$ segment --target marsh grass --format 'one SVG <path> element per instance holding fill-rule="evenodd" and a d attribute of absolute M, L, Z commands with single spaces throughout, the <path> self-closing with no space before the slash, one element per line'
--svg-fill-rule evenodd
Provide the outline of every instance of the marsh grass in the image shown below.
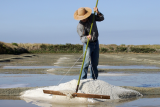
<path fill-rule="evenodd" d="M 5 43 L 0 41 L 0 54 L 17 54 L 24 53 L 28 53 L 28 51 L 26 49 L 19 46 L 18 45 L 17 43 Z"/>
<path fill-rule="evenodd" d="M 31 53 L 81 53 L 82 51 L 82 47 L 83 49 L 82 45 L 78 44 L 65 44 L 67 45 L 59 44 L 54 44 L 56 45 L 52 44 L 30 44 L 26 43 L 28 44 L 21 44 L 23 43 L 19 44 L 18 45 L 26 49 Z"/>
<path fill-rule="evenodd" d="M 79 44 L 47 44 L 33 43 L 35 44 L 29 43 L 5 43 L 0 41 L 0 54 L 12 54 L 29 53 L 82 53 L 83 51 L 83 45 Z M 99 45 L 100 49 L 100 53 L 133 53 L 155 53 L 160 52 L 160 45 L 127 45 L 123 44 L 119 45 L 113 44 L 107 45 L 101 44 Z"/>

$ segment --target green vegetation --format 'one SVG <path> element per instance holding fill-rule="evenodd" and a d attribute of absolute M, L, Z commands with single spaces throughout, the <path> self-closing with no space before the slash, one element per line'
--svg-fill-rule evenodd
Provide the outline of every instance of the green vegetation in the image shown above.
<path fill-rule="evenodd" d="M 23 48 L 18 46 L 18 43 L 16 46 L 16 43 L 9 44 L 9 43 L 0 42 L 0 54 L 15 54 L 28 53 L 28 51 L 27 50 Z"/>
<path fill-rule="evenodd" d="M 12 43 L 12 45 L 18 46 L 18 44 L 16 43 Z"/>
<path fill-rule="evenodd" d="M 31 50 L 28 52 L 33 53 L 38 53 L 36 52 L 41 53 L 82 53 L 82 47 L 83 49 L 82 45 L 77 44 L 77 45 L 70 44 L 62 45 L 63 44 L 57 45 L 53 45 L 41 44 L 40 47 L 40 49 L 36 50 Z"/>
<path fill-rule="evenodd" d="M 119 46 L 116 47 L 116 52 L 127 52 L 127 47 Z"/>
<path fill-rule="evenodd" d="M 26 44 L 18 43 L 8 43 L 0 42 L 0 54 L 13 54 L 30 53 L 83 53 L 83 45 L 77 44 L 55 44 L 57 45 L 51 44 L 36 44 L 24 43 Z M 124 45 L 126 44 L 116 45 L 117 44 L 104 45 L 100 44 L 100 53 L 133 53 L 156 53 L 160 52 L 160 45 Z"/>
<path fill-rule="evenodd" d="M 108 52 L 108 49 L 106 48 L 100 48 L 100 53 L 104 53 Z"/>
<path fill-rule="evenodd" d="M 156 49 L 150 48 L 139 48 L 131 47 L 131 52 L 138 53 L 151 53 L 156 52 Z"/>

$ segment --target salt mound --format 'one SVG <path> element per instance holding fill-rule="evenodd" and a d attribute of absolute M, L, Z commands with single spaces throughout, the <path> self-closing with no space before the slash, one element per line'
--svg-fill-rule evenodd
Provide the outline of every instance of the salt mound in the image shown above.
<path fill-rule="evenodd" d="M 39 100 L 43 100 L 51 102 L 65 101 L 70 102 L 82 102 L 80 103 L 89 102 L 94 102 L 95 100 L 96 99 L 78 98 L 71 98 L 70 96 L 71 94 L 77 92 L 75 91 L 77 86 L 78 81 L 76 80 L 71 80 L 71 81 L 64 83 L 62 83 L 57 86 L 52 86 L 41 88 L 34 89 L 32 90 L 28 90 L 22 93 L 21 98 L 25 100 L 27 102 L 31 102 L 31 99 Z M 136 91 L 135 90 L 127 89 L 121 87 L 108 84 L 108 83 L 101 80 L 97 80 L 85 79 L 86 80 L 81 80 L 80 83 L 78 93 L 94 94 L 105 95 L 109 95 L 110 97 L 110 99 L 122 99 L 126 98 L 142 96 L 143 95 Z M 65 96 L 60 96 L 48 94 L 44 94 L 43 91 L 44 90 L 49 90 L 60 91 L 67 95 L 67 97 Z"/>

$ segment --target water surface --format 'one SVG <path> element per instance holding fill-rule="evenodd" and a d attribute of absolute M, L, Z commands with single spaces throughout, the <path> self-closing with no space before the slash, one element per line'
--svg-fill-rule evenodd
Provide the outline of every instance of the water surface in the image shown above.
<path fill-rule="evenodd" d="M 79 77 L 79 75 L 66 76 L 62 75 L 58 75 L 42 74 L 1 74 L 0 77 L 0 88 L 7 88 L 24 87 L 34 87 L 39 86 L 37 87 L 45 86 L 49 86 L 58 85 L 58 84 L 73 80 L 74 79 L 78 79 Z M 109 83 L 110 84 L 117 86 L 127 86 L 144 87 L 160 87 L 160 73 L 143 73 L 133 74 L 127 73 L 129 74 L 123 73 L 99 73 L 99 75 L 98 79 L 102 80 Z M 88 78 L 90 78 L 90 76 L 88 73 Z"/>
<path fill-rule="evenodd" d="M 116 104 L 116 102 L 112 103 L 106 103 L 108 102 L 104 103 L 106 102 L 103 103 L 91 105 L 90 104 L 86 105 L 81 105 L 83 104 L 79 105 L 77 103 L 76 107 L 160 107 L 160 98 L 141 98 L 136 100 L 131 101 L 133 100 L 129 101 L 129 100 L 125 102 L 121 103 L 117 102 Z M 40 101 L 36 103 L 30 102 L 32 103 L 28 103 L 22 100 L 0 100 L 0 107 L 75 107 L 75 105 L 71 104 L 64 104 L 66 105 L 61 104 L 57 104 L 55 103 L 51 104 L 46 102 L 42 102 Z"/>
<path fill-rule="evenodd" d="M 66 82 L 74 79 L 78 79 L 79 75 L 66 76 L 62 75 L 39 74 L 38 74 L 1 74 L 0 77 L 0 88 L 8 88 L 23 87 L 27 87 L 46 86 L 51 86 Z M 122 73 L 116 72 L 118 73 L 99 73 L 99 79 L 109 83 L 110 84 L 118 86 L 126 86 L 153 87 L 160 87 L 159 80 L 160 82 L 160 73 L 137 73 L 139 74 L 126 73 L 120 72 Z M 159 107 L 160 105 L 159 100 L 160 102 L 160 98 L 139 98 L 141 99 L 130 100 L 123 102 L 117 102 L 111 103 L 103 102 L 99 104 L 89 105 L 91 104 L 85 105 L 76 105 L 78 107 L 111 107 L 109 106 L 116 107 L 129 107 L 133 106 L 150 107 Z M 0 107 L 75 107 L 75 105 L 70 104 L 65 105 L 61 104 L 51 103 L 39 101 L 28 103 L 22 100 L 0 100 Z M 88 73 L 88 77 L 89 79 L 89 75 Z M 63 79 L 63 80 L 60 79 L 64 78 Z"/>
<path fill-rule="evenodd" d="M 147 66 L 137 65 L 123 66 L 115 66 L 103 65 L 99 65 L 98 68 L 113 69 L 160 69 L 160 67 L 152 66 Z M 71 67 L 57 66 L 3 66 L 3 69 L 44 69 L 47 68 L 45 69 L 49 68 L 47 69 L 56 68 L 69 68 Z M 79 68 L 82 66 L 80 65 L 76 65 L 78 66 L 74 66 L 73 68 Z"/>

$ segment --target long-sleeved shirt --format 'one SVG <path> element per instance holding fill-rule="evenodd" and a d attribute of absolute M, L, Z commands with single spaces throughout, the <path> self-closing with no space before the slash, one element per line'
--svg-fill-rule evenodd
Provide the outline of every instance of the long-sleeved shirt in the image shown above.
<path fill-rule="evenodd" d="M 77 33 L 79 34 L 81 42 L 83 43 L 87 43 L 87 39 L 88 41 L 87 37 L 89 34 L 92 21 L 94 15 L 92 14 L 87 18 L 89 19 L 85 22 L 79 21 L 79 23 L 77 27 Z M 95 15 L 95 21 L 94 19 L 91 33 L 91 38 L 90 42 L 93 42 L 99 39 L 98 38 L 99 35 L 96 23 L 96 21 L 103 21 L 104 19 L 104 17 L 102 13 L 101 13 L 97 15 Z"/>

